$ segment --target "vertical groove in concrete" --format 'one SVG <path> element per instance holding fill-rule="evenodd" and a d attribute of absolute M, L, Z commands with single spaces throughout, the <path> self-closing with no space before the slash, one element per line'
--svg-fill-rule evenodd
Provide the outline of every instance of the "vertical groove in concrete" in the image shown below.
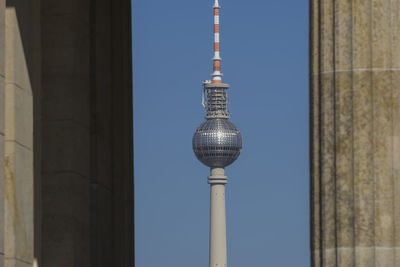
<path fill-rule="evenodd" d="M 112 136 L 113 154 L 112 158 L 113 186 L 113 249 L 114 253 L 113 266 L 134 266 L 134 236 L 133 227 L 134 215 L 133 210 L 134 206 L 133 189 L 134 191 L 133 174 L 133 128 L 132 95 L 131 36 L 130 38 L 131 31 L 130 14 L 131 10 L 130 1 L 123 0 L 113 1 L 112 10 L 112 19 L 111 23 L 112 31 L 112 85 L 113 83 L 112 98 L 113 107 L 112 114 Z"/>
<path fill-rule="evenodd" d="M 33 267 L 41 267 L 41 258 L 42 252 L 41 247 L 42 239 L 41 241 L 42 222 L 41 224 L 42 213 L 41 174 L 41 168 L 42 164 L 41 157 L 41 111 L 42 71 L 42 49 L 41 36 L 42 38 L 41 29 L 41 4 L 42 0 L 33 0 L 31 4 L 35 7 L 31 10 L 32 14 L 32 36 L 34 36 L 34 40 L 32 46 L 32 62 L 30 70 L 32 83 L 33 105 L 33 156 L 34 194 L 33 198 L 34 206 L 34 227 L 33 231 L 34 235 L 34 260 Z"/>
<path fill-rule="evenodd" d="M 5 50 L 5 0 L 0 0 L 0 267 L 4 267 L 4 201 L 5 197 L 4 192 L 4 145 L 4 135 L 5 105 L 4 101 L 5 97 L 5 86 L 4 82 L 5 72 L 5 60 L 4 62 Z"/>
<path fill-rule="evenodd" d="M 321 28 L 320 39 L 321 72 L 325 74 L 320 76 L 320 82 L 324 85 L 320 90 L 321 97 L 320 116 L 320 120 L 321 124 L 320 133 L 324 138 L 321 139 L 321 181 L 321 219 L 322 247 L 327 249 L 322 250 L 322 265 L 327 266 L 336 262 L 336 252 L 334 249 L 336 240 L 335 231 L 336 226 L 335 215 L 335 166 L 335 156 L 334 152 L 335 148 L 334 115 L 334 77 L 333 72 L 334 56 L 333 51 L 334 47 L 333 42 L 333 31 L 334 27 L 333 23 L 334 17 L 333 11 L 334 11 L 333 1 L 320 1 L 321 16 L 320 21 L 322 21 Z"/>
<path fill-rule="evenodd" d="M 112 230 L 112 184 L 113 180 L 111 164 L 112 148 L 110 141 L 112 129 L 111 122 L 111 98 L 112 92 L 111 71 L 112 67 L 111 62 L 111 11 L 112 1 L 108 0 L 91 0 L 91 111 L 91 206 L 91 229 L 92 233 L 91 246 L 91 265 L 101 267 L 112 266 L 113 253 L 109 253 L 113 243 Z"/>
<path fill-rule="evenodd" d="M 335 167 L 336 173 L 336 235 L 337 239 L 336 246 L 352 248 L 354 241 L 353 190 L 353 169 L 352 158 L 353 152 L 352 141 L 353 143 L 352 108 L 352 76 L 350 72 L 340 72 L 334 73 L 335 81 L 335 101 L 336 105 L 335 110 L 335 123 L 336 127 L 335 132 L 336 139 L 335 143 L 336 149 L 336 163 Z M 335 50 L 335 69 L 352 69 L 352 22 L 351 18 L 352 6 L 352 1 L 335 1 L 334 42 Z M 337 250 L 337 266 L 345 266 L 351 263 L 354 264 L 354 249 Z"/>
<path fill-rule="evenodd" d="M 311 0 L 310 74 L 311 126 L 311 225 L 312 266 L 396 266 L 400 264 L 399 246 L 400 210 L 400 113 L 399 109 L 400 93 L 400 25 L 400 0 L 341 0 L 333 1 Z"/>
<path fill-rule="evenodd" d="M 397 71 L 392 70 L 392 87 L 393 99 L 392 103 L 393 111 L 393 183 L 394 203 L 393 212 L 394 230 L 393 237 L 394 235 L 395 259 L 396 263 L 400 262 L 400 190 L 400 123 L 398 123 L 400 120 L 400 94 L 399 90 L 396 90 L 396 85 L 400 84 L 400 76 Z M 400 35 L 400 1 L 393 1 L 391 5 L 392 30 L 391 34 L 392 46 L 392 65 L 393 69 L 400 69 L 400 42 L 397 41 Z"/>
<path fill-rule="evenodd" d="M 311 194 L 310 199 L 311 210 L 310 219 L 310 224 L 313 230 L 311 237 L 311 247 L 312 267 L 320 265 L 320 218 L 320 182 L 319 149 L 319 145 L 320 141 L 319 136 L 319 98 L 320 96 L 318 88 L 319 81 L 318 76 L 314 74 L 319 72 L 319 57 L 316 55 L 319 50 L 319 2 L 317 1 L 310 0 L 310 22 L 311 26 L 310 35 L 310 53 L 311 57 L 310 64 L 310 104 L 310 115 L 311 119 L 310 124 L 310 135 L 315 138 L 310 138 L 310 159 L 311 157 L 310 166 L 310 174 L 311 172 L 310 183 L 311 187 L 310 190 Z"/>

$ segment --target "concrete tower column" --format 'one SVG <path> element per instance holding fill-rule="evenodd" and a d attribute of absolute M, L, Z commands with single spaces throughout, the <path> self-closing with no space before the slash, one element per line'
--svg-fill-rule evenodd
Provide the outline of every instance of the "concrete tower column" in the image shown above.
<path fill-rule="evenodd" d="M 311 130 L 311 234 L 312 266 L 346 266 L 373 267 L 400 266 L 400 16 L 400 0 L 339 0 L 333 1 L 311 0 L 311 39 L 310 80 Z"/>
<path fill-rule="evenodd" d="M 208 179 L 208 183 L 210 184 L 210 249 L 210 267 L 221 267 L 227 266 L 227 256 L 226 233 L 226 219 L 225 196 L 225 185 L 227 182 L 227 178 L 224 174 L 224 168 L 211 168 L 211 174 Z"/>

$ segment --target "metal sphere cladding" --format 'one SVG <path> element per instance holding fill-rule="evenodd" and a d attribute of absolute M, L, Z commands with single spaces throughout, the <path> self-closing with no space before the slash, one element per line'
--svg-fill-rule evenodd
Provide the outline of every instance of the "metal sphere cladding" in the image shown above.
<path fill-rule="evenodd" d="M 197 128 L 192 141 L 194 153 L 202 163 L 210 167 L 224 167 L 233 163 L 238 157 L 242 148 L 242 140 L 240 132 L 235 126 L 235 125 L 226 119 L 209 119 L 203 123 Z"/>

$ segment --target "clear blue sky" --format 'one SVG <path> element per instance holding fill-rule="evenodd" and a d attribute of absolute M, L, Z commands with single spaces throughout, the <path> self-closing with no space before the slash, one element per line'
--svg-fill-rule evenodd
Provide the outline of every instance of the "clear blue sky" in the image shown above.
<path fill-rule="evenodd" d="M 309 254 L 309 204 L 308 99 L 308 0 L 221 0 L 221 48 L 223 81 L 230 84 L 230 101 L 231 119 L 243 133 L 243 151 L 238 160 L 226 170 L 229 180 L 227 188 L 228 267 L 305 267 L 310 265 Z M 133 0 L 134 101 L 135 137 L 135 199 L 136 267 L 208 267 L 209 200 L 208 169 L 195 158 L 190 145 L 195 128 L 204 120 L 204 112 L 201 105 L 201 81 L 209 78 L 212 71 L 213 15 L 213 0 Z"/>

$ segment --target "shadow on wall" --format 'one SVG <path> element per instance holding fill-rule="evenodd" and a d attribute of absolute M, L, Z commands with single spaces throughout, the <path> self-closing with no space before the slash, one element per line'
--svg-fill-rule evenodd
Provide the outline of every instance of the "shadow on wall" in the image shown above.
<path fill-rule="evenodd" d="M 133 159 L 131 37 L 130 0 L 100 0 L 96 1 L 66 0 L 62 1 L 42 0 L 6 0 L 6 58 L 5 80 L 6 84 L 5 156 L 7 160 L 7 198 L 4 212 L 0 211 L 0 225 L 4 221 L 4 242 L 7 247 L 5 256 L 12 266 L 16 264 L 32 266 L 37 258 L 38 266 L 133 266 L 134 241 L 133 234 Z"/>

